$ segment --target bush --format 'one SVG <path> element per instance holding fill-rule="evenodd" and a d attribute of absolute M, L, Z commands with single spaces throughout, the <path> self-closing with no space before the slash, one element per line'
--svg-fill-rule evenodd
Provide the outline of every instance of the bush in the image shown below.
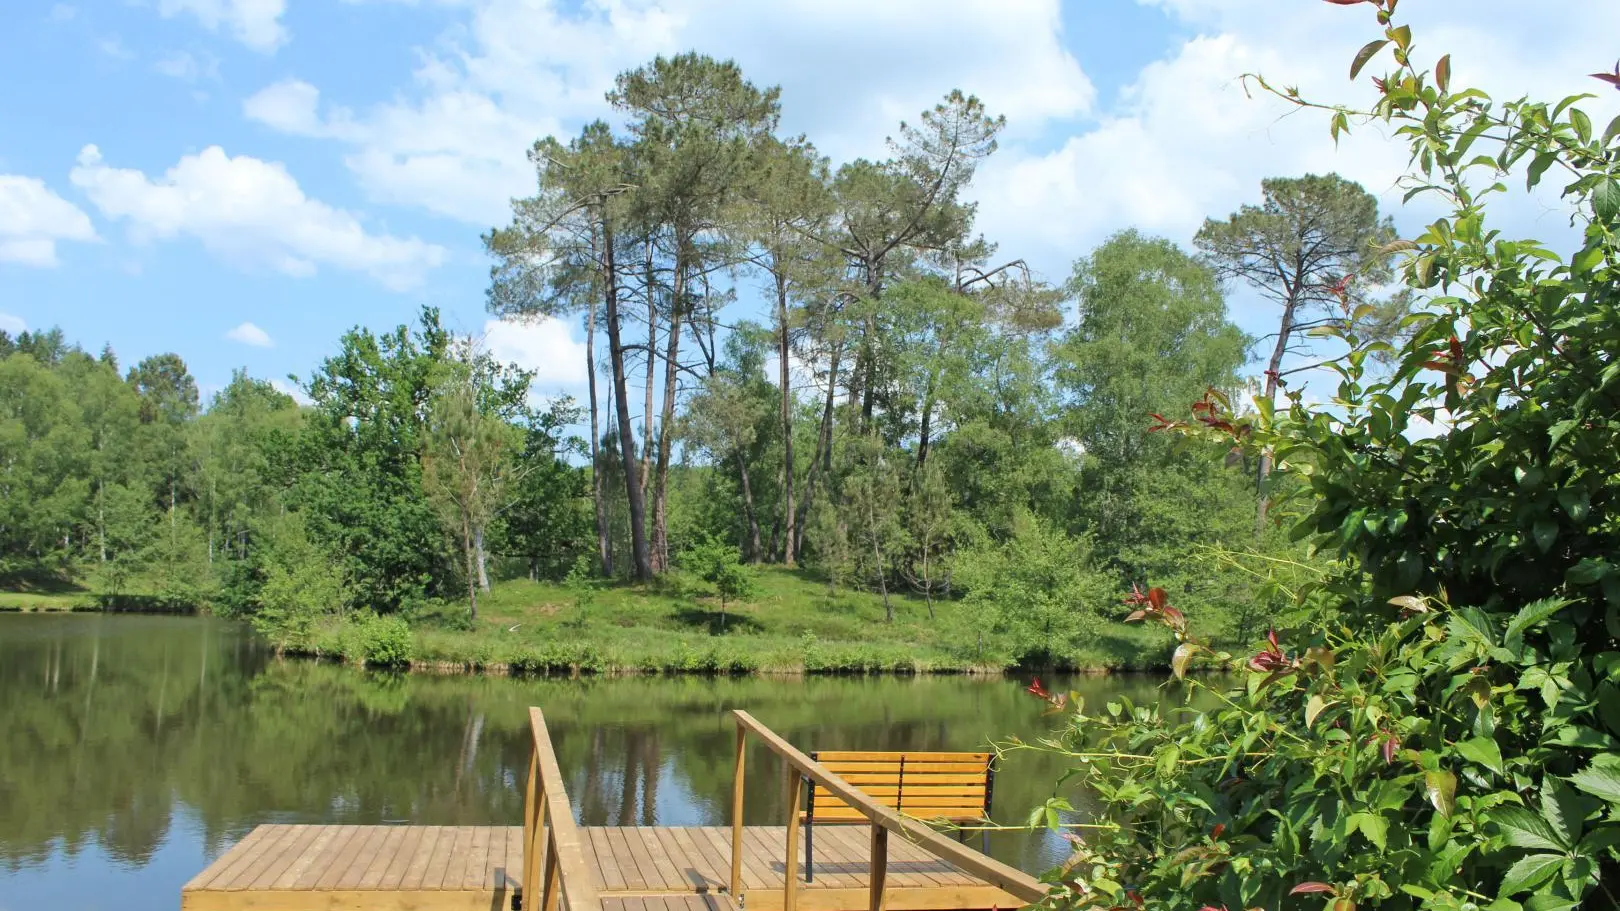
<path fill-rule="evenodd" d="M 1318 585 L 1317 595 L 1341 618 L 1294 635 L 1273 633 L 1253 656 L 1242 688 L 1199 682 L 1211 711 L 1145 709 L 1120 700 L 1091 713 L 1076 705 L 1061 742 L 1104 812 L 1060 872 L 1051 905 L 1169 909 L 1309 907 L 1512 911 L 1615 907 L 1620 861 L 1620 362 L 1620 124 L 1598 135 L 1576 101 L 1493 103 L 1483 92 L 1450 88 L 1448 57 L 1430 74 L 1413 63 L 1411 29 L 1389 23 L 1396 0 L 1369 0 L 1386 29 L 1357 62 L 1392 45 L 1398 69 L 1378 81 L 1377 118 L 1393 121 L 1412 144 L 1417 192 L 1436 193 L 1454 209 L 1403 249 L 1405 285 L 1431 297 L 1398 350 L 1357 337 L 1347 304 L 1334 411 L 1312 408 L 1296 393 L 1284 408 L 1241 417 L 1212 395 L 1182 431 L 1275 453 L 1279 470 L 1306 483 L 1311 500 L 1295 533 L 1344 558 L 1346 569 Z M 1586 231 L 1582 249 L 1567 257 L 1489 229 L 1482 201 L 1518 162 L 1532 186 L 1545 174 L 1561 174 Z M 1229 660 L 1210 649 L 1160 588 L 1133 597 L 1137 617 L 1173 630 L 1177 674 L 1197 659 Z M 1408 438 L 1414 416 L 1452 424 L 1438 438 Z M 1056 799 L 1036 815 L 1056 827 L 1067 805 Z M 1350 127 L 1348 111 L 1331 114 L 1334 135 Z M 1394 363 L 1387 376 L 1369 372 L 1375 355 Z M 1469 185 L 1479 170 L 1490 190 Z"/>
<path fill-rule="evenodd" d="M 414 640 L 408 623 L 399 616 L 379 616 L 369 611 L 362 611 L 351 617 L 345 625 L 345 633 L 342 638 L 342 655 L 349 662 L 381 667 L 401 667 L 409 665 L 414 655 Z"/>

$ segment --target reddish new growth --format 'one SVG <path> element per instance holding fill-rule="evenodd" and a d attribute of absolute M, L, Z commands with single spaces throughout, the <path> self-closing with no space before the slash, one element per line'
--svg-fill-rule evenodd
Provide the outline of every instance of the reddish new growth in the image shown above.
<path fill-rule="evenodd" d="M 1250 434 L 1251 428 L 1245 425 L 1238 425 L 1232 421 L 1227 396 L 1210 386 L 1202 398 L 1190 407 L 1195 421 L 1208 428 L 1219 431 L 1236 440 L 1241 440 Z M 1149 413 L 1155 423 L 1148 428 L 1149 432 L 1157 432 L 1191 426 L 1189 422 L 1171 421 L 1157 413 Z"/>
<path fill-rule="evenodd" d="M 1288 659 L 1281 649 L 1274 629 L 1268 631 L 1266 645 L 1262 650 L 1248 660 L 1249 668 L 1259 672 L 1282 673 L 1290 672 L 1298 667 L 1298 661 Z"/>
<path fill-rule="evenodd" d="M 1147 619 L 1153 619 L 1164 624 L 1179 634 L 1185 634 L 1187 622 L 1184 613 L 1168 604 L 1168 595 L 1164 589 L 1156 587 L 1150 588 L 1145 592 L 1137 585 L 1133 584 L 1132 593 L 1126 597 L 1124 603 L 1139 607 L 1125 618 L 1125 622 L 1135 622 Z"/>
<path fill-rule="evenodd" d="M 1597 73 L 1589 74 L 1594 78 L 1603 81 L 1611 85 L 1617 89 L 1620 89 L 1620 63 L 1617 63 L 1613 73 Z M 1330 2 L 1339 2 L 1339 0 L 1330 0 Z"/>
<path fill-rule="evenodd" d="M 1053 711 L 1061 710 L 1067 704 L 1067 697 L 1062 694 L 1053 694 L 1047 691 L 1036 677 L 1026 691 L 1051 705 Z"/>

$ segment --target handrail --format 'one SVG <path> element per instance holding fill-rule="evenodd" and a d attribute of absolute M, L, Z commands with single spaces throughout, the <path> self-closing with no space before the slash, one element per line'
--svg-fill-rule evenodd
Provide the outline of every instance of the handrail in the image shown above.
<path fill-rule="evenodd" d="M 931 828 L 878 803 L 865 793 L 806 755 L 743 710 L 733 710 L 737 728 L 732 817 L 732 867 L 730 873 L 730 891 L 734 896 L 741 893 L 743 826 L 742 821 L 746 738 L 749 732 L 756 734 L 771 750 L 783 758 L 787 766 L 788 810 L 784 896 L 783 911 L 796 911 L 798 884 L 798 819 L 801 796 L 799 776 L 808 777 L 864 816 L 872 823 L 872 848 L 870 886 L 870 911 L 882 911 L 887 861 L 887 834 L 893 832 L 964 871 L 975 875 L 1026 903 L 1036 903 L 1047 896 L 1047 888 L 1030 875 L 950 839 Z"/>
<path fill-rule="evenodd" d="M 568 911 L 601 911 L 602 906 L 584 851 L 546 724 L 539 708 L 529 707 L 533 748 L 525 794 L 522 888 L 524 911 L 557 911 L 559 898 L 564 900 Z M 542 833 L 545 861 L 541 863 Z"/>

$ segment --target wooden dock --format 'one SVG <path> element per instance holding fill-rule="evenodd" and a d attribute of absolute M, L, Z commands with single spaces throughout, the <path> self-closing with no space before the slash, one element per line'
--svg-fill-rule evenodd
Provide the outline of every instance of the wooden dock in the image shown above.
<path fill-rule="evenodd" d="M 741 819 L 743 738 L 752 731 L 788 762 L 790 803 L 796 805 L 800 773 L 859 809 L 871 824 L 817 826 L 814 881 L 804 881 L 798 826 L 656 827 L 578 827 L 574 822 L 538 709 L 531 711 L 536 746 L 522 826 L 464 827 L 418 826 L 261 825 L 182 888 L 181 911 L 510 911 L 852 911 L 960 911 L 1019 908 L 1040 898 L 1045 889 L 1031 877 L 987 857 L 877 803 L 740 712 L 733 820 Z"/>
<path fill-rule="evenodd" d="M 319 909 L 420 909 L 424 911 L 508 911 L 523 869 L 522 827 L 334 826 L 263 825 L 254 830 L 182 889 L 181 911 L 315 911 Z M 725 890 L 729 873 L 731 832 L 727 827 L 586 827 L 580 829 L 603 906 L 628 911 L 718 911 L 734 907 Z M 887 904 L 892 911 L 1011 907 L 1023 904 L 1014 897 L 898 839 L 889 846 Z M 814 881 L 800 884 L 799 911 L 848 911 L 867 908 L 871 848 L 861 828 L 831 825 L 819 834 Z M 782 911 L 786 827 L 746 827 L 742 894 L 748 911 Z"/>

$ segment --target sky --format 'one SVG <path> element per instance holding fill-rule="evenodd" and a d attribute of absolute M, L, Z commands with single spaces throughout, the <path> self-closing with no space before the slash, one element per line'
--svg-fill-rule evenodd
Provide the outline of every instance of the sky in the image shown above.
<path fill-rule="evenodd" d="M 170 350 L 185 358 L 205 395 L 224 386 L 235 368 L 288 385 L 335 351 L 342 332 L 357 325 L 383 331 L 434 305 L 454 330 L 482 337 L 495 355 L 535 371 L 538 393 L 581 395 L 585 379 L 582 328 L 554 321 L 523 325 L 492 322 L 483 309 L 489 264 L 479 235 L 508 220 L 510 198 L 532 194 L 535 178 L 524 152 L 540 136 L 570 137 L 588 120 L 615 117 L 603 97 L 618 72 L 688 49 L 736 61 L 755 84 L 782 86 L 783 130 L 806 135 L 835 162 L 885 155 L 885 137 L 957 87 L 1008 118 L 1000 149 L 980 170 L 971 189 L 981 229 L 1006 259 L 1023 258 L 1052 282 L 1112 232 L 1132 227 L 1188 244 L 1202 221 L 1258 200 L 1261 178 L 1338 171 L 1378 194 L 1404 236 L 1414 236 L 1438 211 L 1401 205 L 1404 147 L 1370 124 L 1334 146 L 1325 119 L 1246 91 L 1239 77 L 1252 71 L 1326 101 L 1369 105 L 1371 88 L 1346 79 L 1354 49 L 1378 35 L 1370 6 L 1341 7 L 1316 0 L 148 0 L 5 0 L 0 5 L 0 331 L 58 327 L 92 351 L 110 344 L 125 365 Z M 1600 124 L 1620 110 L 1620 95 L 1584 74 L 1611 69 L 1620 53 L 1620 2 L 1607 0 L 1404 0 L 1420 59 L 1452 53 L 1454 83 L 1479 85 L 1503 97 L 1604 93 L 1586 105 Z M 1502 229 L 1569 248 L 1575 240 L 1555 190 L 1509 199 L 1498 216 Z M 1258 336 L 1277 315 L 1244 289 L 1232 290 L 1232 318 Z"/>

